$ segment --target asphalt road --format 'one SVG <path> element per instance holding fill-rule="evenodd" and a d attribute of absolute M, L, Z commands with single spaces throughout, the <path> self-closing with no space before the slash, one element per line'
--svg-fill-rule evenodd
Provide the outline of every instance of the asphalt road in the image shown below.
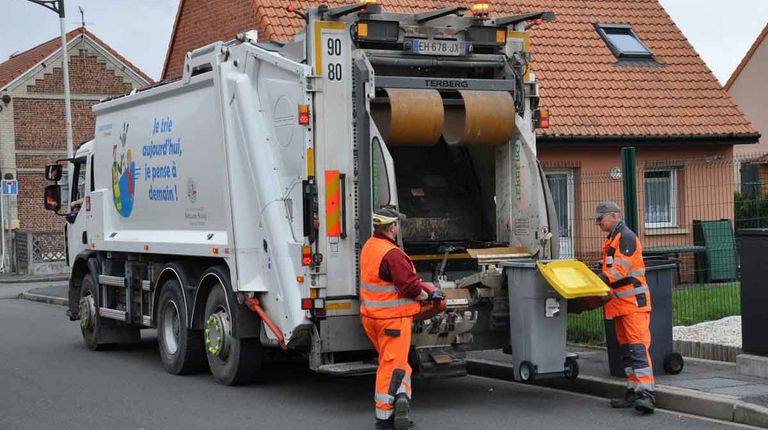
<path fill-rule="evenodd" d="M 262 384 L 243 387 L 225 387 L 218 385 L 206 374 L 180 377 L 164 373 L 152 331 L 141 344 L 102 352 L 89 352 L 82 343 L 77 324 L 68 322 L 63 307 L 8 298 L 0 300 L 0 429 L 114 429 L 118 430 L 183 429 L 368 429 L 373 427 L 372 377 L 337 378 L 314 374 L 308 370 L 305 362 L 298 361 L 269 364 L 269 379 Z M 413 382 L 415 395 L 412 416 L 420 429 L 460 430 L 505 429 L 673 429 L 694 428 L 704 430 L 734 428 L 733 424 L 715 422 L 663 411 L 643 418 L 628 410 L 611 410 L 605 400 L 478 377 Z"/>

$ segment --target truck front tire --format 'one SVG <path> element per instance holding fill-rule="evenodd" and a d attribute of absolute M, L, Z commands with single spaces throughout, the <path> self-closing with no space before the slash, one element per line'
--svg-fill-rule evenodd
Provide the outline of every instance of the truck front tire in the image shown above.
<path fill-rule="evenodd" d="M 96 297 L 94 294 L 95 289 L 92 276 L 88 273 L 83 278 L 80 290 L 80 295 L 78 304 L 79 308 L 80 323 L 81 331 L 85 344 L 89 349 L 94 351 L 102 349 L 106 344 L 99 342 L 99 334 L 101 323 L 98 313 L 98 307 Z"/>
<path fill-rule="evenodd" d="M 247 384 L 255 381 L 260 374 L 263 358 L 263 350 L 259 338 L 237 338 L 232 335 L 232 325 L 237 323 L 228 306 L 223 284 L 217 283 L 211 290 L 206 302 L 204 320 L 205 346 L 209 367 L 214 378 L 218 382 L 226 386 Z M 237 302 L 232 305 L 237 306 Z"/>
<path fill-rule="evenodd" d="M 174 279 L 164 283 L 158 302 L 157 321 L 158 347 L 164 367 L 170 374 L 187 374 L 201 371 L 205 369 L 205 360 L 203 344 L 203 331 L 188 329 L 188 319 L 180 285 L 178 281 Z"/>

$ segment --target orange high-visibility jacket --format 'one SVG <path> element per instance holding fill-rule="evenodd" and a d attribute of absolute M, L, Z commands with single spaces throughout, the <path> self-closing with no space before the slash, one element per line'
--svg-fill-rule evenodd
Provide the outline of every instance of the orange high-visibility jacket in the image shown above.
<path fill-rule="evenodd" d="M 603 247 L 603 261 L 601 277 L 611 289 L 611 298 L 604 306 L 605 317 L 609 319 L 637 312 L 651 312 L 650 294 L 645 275 L 645 267 L 642 255 L 642 246 L 635 233 L 620 221 L 605 241 Z"/>
<path fill-rule="evenodd" d="M 408 317 L 418 314 L 421 308 L 417 301 L 403 296 L 399 293 L 393 283 L 382 280 L 379 276 L 380 265 L 385 255 L 390 251 L 398 247 L 390 241 L 372 236 L 364 245 L 361 252 L 360 261 L 361 282 L 360 287 L 360 310 L 361 314 L 371 318 L 382 319 Z"/>

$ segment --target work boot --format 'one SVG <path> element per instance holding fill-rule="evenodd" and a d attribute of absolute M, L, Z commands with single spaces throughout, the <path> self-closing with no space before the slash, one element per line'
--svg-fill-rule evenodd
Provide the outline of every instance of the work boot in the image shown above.
<path fill-rule="evenodd" d="M 638 393 L 638 397 L 634 402 L 634 406 L 635 410 L 643 414 L 650 414 L 654 413 L 655 407 L 655 395 L 652 393 L 644 391 Z"/>
<path fill-rule="evenodd" d="M 629 408 L 635 405 L 635 401 L 638 399 L 639 395 L 638 393 L 631 389 L 627 389 L 623 398 L 615 398 L 610 400 L 610 404 L 612 408 Z"/>
<path fill-rule="evenodd" d="M 394 413 L 393 417 L 395 430 L 410 430 L 416 427 L 409 418 L 410 406 L 410 401 L 405 394 L 400 394 L 396 396 L 394 406 Z"/>
<path fill-rule="evenodd" d="M 395 430 L 393 417 L 389 419 L 385 420 L 380 419 L 376 419 L 375 430 Z M 415 430 L 415 424 L 410 420 L 408 426 L 409 424 L 408 430 Z"/>

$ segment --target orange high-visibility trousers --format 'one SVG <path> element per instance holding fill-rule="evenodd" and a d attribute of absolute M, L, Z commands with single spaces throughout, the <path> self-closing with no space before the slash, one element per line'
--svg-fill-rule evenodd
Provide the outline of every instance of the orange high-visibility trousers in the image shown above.
<path fill-rule="evenodd" d="M 384 420 L 388 419 L 393 415 L 395 396 L 403 393 L 410 399 L 412 394 L 411 383 L 411 374 L 412 370 L 408 363 L 408 357 L 411 341 L 412 317 L 408 317 L 385 319 L 374 319 L 362 315 L 362 323 L 367 334 L 379 355 L 378 367 L 376 375 L 375 402 L 376 418 Z"/>
<path fill-rule="evenodd" d="M 654 393 L 654 378 L 651 358 L 649 352 L 651 341 L 650 326 L 650 312 L 636 312 L 614 318 L 616 336 L 621 352 L 622 360 L 627 378 L 627 387 L 637 392 L 644 391 Z"/>

